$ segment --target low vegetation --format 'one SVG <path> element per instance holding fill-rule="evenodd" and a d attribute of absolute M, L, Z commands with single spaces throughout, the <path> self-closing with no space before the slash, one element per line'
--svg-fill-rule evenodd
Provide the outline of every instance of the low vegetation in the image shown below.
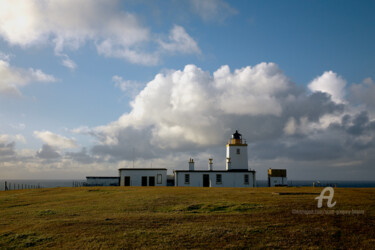
<path fill-rule="evenodd" d="M 15 248 L 85 248 L 89 249 L 104 248 L 286 248 L 356 248 L 371 249 L 375 243 L 375 189 L 361 188 L 336 188 L 334 199 L 336 206 L 329 209 L 325 207 L 318 209 L 315 198 L 323 188 L 224 188 L 124 187 L 83 187 L 81 188 L 60 188 L 6 191 L 0 192 L 0 249 Z M 305 214 L 309 211 L 333 211 L 333 213 Z"/>

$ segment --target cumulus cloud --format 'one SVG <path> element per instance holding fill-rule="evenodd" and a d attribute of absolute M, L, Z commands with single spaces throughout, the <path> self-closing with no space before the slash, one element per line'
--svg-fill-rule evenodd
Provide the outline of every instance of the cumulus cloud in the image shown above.
<path fill-rule="evenodd" d="M 0 140 L 0 160 L 1 162 L 5 162 L 14 160 L 16 155 L 15 146 L 15 142 L 11 142 L 7 143 L 8 142 L 1 142 Z"/>
<path fill-rule="evenodd" d="M 294 83 L 273 63 L 261 63 L 252 67 L 250 66 L 232 71 L 228 66 L 223 66 L 212 74 L 206 72 L 194 65 L 186 65 L 183 70 L 171 70 L 163 74 L 156 75 L 134 99 L 131 103 L 132 110 L 110 124 L 98 127 L 86 132 L 96 137 L 100 143 L 92 148 L 92 153 L 103 157 L 108 156 L 115 160 L 132 159 L 134 150 L 145 159 L 157 158 L 171 153 L 190 152 L 197 152 L 208 147 L 216 147 L 224 144 L 234 128 L 239 128 L 249 140 L 254 141 L 268 140 L 296 134 L 304 136 L 319 127 L 320 119 L 328 114 L 342 113 L 343 106 L 332 101 L 329 95 L 321 92 L 317 92 L 309 95 Z"/>
<path fill-rule="evenodd" d="M 187 33 L 183 27 L 177 25 L 173 25 L 175 26 L 171 29 L 168 39 L 170 40 L 166 41 L 159 41 L 160 46 L 165 50 L 171 52 L 179 52 L 187 54 L 195 53 L 200 54 L 201 52 L 196 41 Z"/>
<path fill-rule="evenodd" d="M 82 148 L 81 151 L 77 152 L 67 152 L 65 155 L 66 158 L 71 159 L 77 162 L 84 164 L 89 164 L 93 163 L 97 161 L 100 161 L 100 159 L 96 159 L 89 155 L 86 148 Z"/>
<path fill-rule="evenodd" d="M 50 160 L 60 158 L 61 156 L 54 148 L 47 144 L 43 144 L 42 148 L 38 151 L 37 150 L 36 157 L 43 159 L 48 160 Z"/>
<path fill-rule="evenodd" d="M 310 83 L 309 82 L 308 88 L 313 92 L 320 91 L 328 94 L 331 95 L 333 100 L 338 103 L 343 103 L 345 98 L 346 93 L 345 92 L 346 82 L 342 77 L 331 71 L 325 71 L 321 76 L 317 77 Z"/>
<path fill-rule="evenodd" d="M 47 0 L 43 1 L 31 0 L 26 2 L 21 0 L 5 0 L 0 2 L 0 34 L 9 44 L 18 45 L 24 48 L 44 44 L 53 44 L 56 55 L 62 57 L 62 65 L 72 70 L 78 67 L 64 51 L 69 50 L 76 50 L 88 42 L 93 42 L 99 54 L 108 57 L 121 58 L 135 64 L 154 65 L 159 62 L 159 50 L 149 51 L 149 47 L 156 42 L 148 28 L 141 24 L 136 15 L 129 12 L 120 10 L 119 2 L 115 0 L 99 0 L 95 1 L 81 0 Z M 183 28 L 179 26 L 172 30 L 171 41 L 165 44 L 166 50 L 177 52 L 189 53 L 198 51 L 199 49 L 193 39 L 185 32 Z"/>
<path fill-rule="evenodd" d="M 371 78 L 367 78 L 360 84 L 354 84 L 350 86 L 351 99 L 354 103 L 359 104 L 363 104 L 365 105 L 372 110 L 374 110 L 375 106 L 375 83 Z"/>
<path fill-rule="evenodd" d="M 19 155 L 16 148 L 16 142 L 26 143 L 26 140 L 23 135 L 17 134 L 18 135 L 1 134 L 0 137 L 0 161 L 3 165 L 4 166 L 9 163 L 11 162 L 15 162 L 23 159 L 27 159 L 28 158 L 22 155 Z"/>
<path fill-rule="evenodd" d="M 204 1 L 196 0 L 190 0 L 190 3 L 192 7 L 192 10 L 196 13 L 205 21 L 222 21 L 229 17 L 238 13 L 238 11 L 222 0 L 208 0 Z"/>
<path fill-rule="evenodd" d="M 60 135 L 52 133 L 53 132 L 47 131 L 34 131 L 34 136 L 42 140 L 42 141 L 50 146 L 51 146 L 64 149 L 67 148 L 74 148 L 79 147 L 74 139 L 70 139 Z"/>
<path fill-rule="evenodd" d="M 8 141 L 17 141 L 21 142 L 25 144 L 26 142 L 26 140 L 23 135 L 19 134 L 15 135 L 1 134 L 0 137 L 0 143 L 6 143 Z"/>
<path fill-rule="evenodd" d="M 0 93 L 7 95 L 14 96 L 21 96 L 20 88 L 21 88 L 33 82 L 54 82 L 57 80 L 51 75 L 46 74 L 39 69 L 32 69 L 34 68 L 25 69 L 13 67 L 6 61 L 0 60 Z"/>

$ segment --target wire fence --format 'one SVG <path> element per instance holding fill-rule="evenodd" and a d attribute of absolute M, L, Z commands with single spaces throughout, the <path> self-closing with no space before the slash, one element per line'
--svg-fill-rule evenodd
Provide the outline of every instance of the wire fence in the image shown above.
<path fill-rule="evenodd" d="M 14 190 L 30 189 L 34 189 L 45 188 L 39 184 L 27 184 L 13 183 L 5 181 L 4 185 L 4 189 L 5 191 Z"/>
<path fill-rule="evenodd" d="M 36 182 L 32 183 L 24 183 L 29 181 L 27 180 L 23 183 L 19 180 L 16 180 L 12 181 L 0 181 L 4 183 L 3 185 L 0 185 L 0 191 L 18 190 L 31 189 L 49 188 L 60 187 L 81 187 L 85 186 L 85 182 L 81 180 L 65 181 L 67 180 L 60 181 L 56 181 L 52 180 L 48 181 L 42 180 L 41 183 Z"/>

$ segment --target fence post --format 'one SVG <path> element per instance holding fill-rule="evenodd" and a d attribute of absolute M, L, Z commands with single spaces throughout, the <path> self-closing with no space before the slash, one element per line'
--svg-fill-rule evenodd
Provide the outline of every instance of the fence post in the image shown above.
<path fill-rule="evenodd" d="M 4 190 L 7 191 L 8 190 L 7 183 L 5 180 L 5 185 Z"/>

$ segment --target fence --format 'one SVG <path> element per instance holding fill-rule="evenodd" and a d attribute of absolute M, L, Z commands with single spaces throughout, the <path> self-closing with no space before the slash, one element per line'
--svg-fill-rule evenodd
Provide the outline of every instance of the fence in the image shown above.
<path fill-rule="evenodd" d="M 5 181 L 4 188 L 5 191 L 12 190 L 30 189 L 34 189 L 43 188 L 40 184 L 35 185 L 31 184 L 24 184 L 16 183 L 12 183 Z"/>

